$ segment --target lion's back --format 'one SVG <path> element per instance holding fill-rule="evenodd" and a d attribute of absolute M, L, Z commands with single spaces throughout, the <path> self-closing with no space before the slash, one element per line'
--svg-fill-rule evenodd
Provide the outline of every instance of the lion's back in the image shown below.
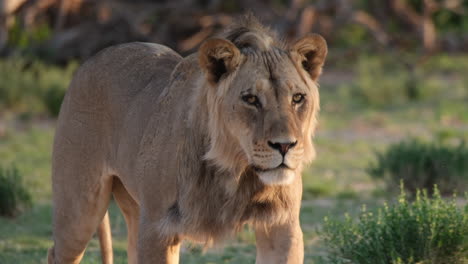
<path fill-rule="evenodd" d="M 151 81 L 154 77 L 162 81 L 159 87 L 150 87 L 160 93 L 164 88 L 164 84 L 168 83 L 170 74 L 181 58 L 178 54 L 169 48 L 159 44 L 135 42 L 113 46 L 103 50 L 87 61 L 80 67 L 75 75 L 67 93 L 63 108 L 71 107 L 78 108 L 82 106 L 89 108 L 107 108 L 112 114 L 122 116 L 127 108 L 131 105 L 132 101 Z M 80 100 L 72 106 L 68 104 L 70 99 L 73 101 Z"/>
<path fill-rule="evenodd" d="M 173 70 L 182 58 L 175 52 L 169 48 L 156 44 L 135 42 L 110 47 L 100 52 L 86 62 L 77 70 L 68 90 L 62 105 L 57 126 L 54 148 L 54 156 L 62 156 L 69 153 L 71 149 L 80 149 L 81 153 L 76 154 L 81 156 L 85 153 L 94 153 L 102 158 L 112 156 L 116 146 L 118 146 L 122 131 L 126 129 L 129 117 L 137 111 L 137 116 L 140 120 L 139 124 L 144 125 L 149 116 L 151 105 L 168 84 Z M 134 128 L 140 131 L 144 128 Z"/>

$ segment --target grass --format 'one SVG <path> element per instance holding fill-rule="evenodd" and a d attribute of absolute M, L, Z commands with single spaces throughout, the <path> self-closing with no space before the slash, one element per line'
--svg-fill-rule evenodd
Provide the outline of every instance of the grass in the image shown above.
<path fill-rule="evenodd" d="M 13 121 L 4 121 L 7 126 L 3 136 L 0 137 L 0 165 L 6 166 L 14 163 L 18 168 L 19 172 L 23 177 L 24 182 L 28 189 L 31 193 L 34 201 L 39 202 L 50 201 L 51 195 L 50 172 L 51 156 L 53 133 L 53 128 L 51 125 L 39 123 L 33 124 L 24 124 Z"/>
<path fill-rule="evenodd" d="M 391 199 L 383 187 L 383 183 L 374 181 L 365 171 L 368 164 L 374 159 L 374 151 L 383 151 L 391 144 L 408 137 L 415 137 L 427 140 L 434 139 L 451 142 L 467 136 L 468 113 L 466 109 L 466 98 L 459 90 L 461 84 L 468 84 L 468 80 L 465 73 L 459 69 L 456 63 L 467 63 L 459 58 L 449 59 L 443 57 L 425 64 L 428 70 L 435 73 L 438 79 L 446 82 L 447 86 L 442 96 L 392 105 L 376 106 L 365 104 L 359 99 L 355 99 L 351 83 L 356 79 L 342 80 L 333 76 L 328 77 L 329 69 L 325 68 L 321 84 L 321 113 L 319 127 L 315 140 L 318 157 L 304 172 L 304 195 L 301 213 L 301 222 L 304 233 L 305 251 L 305 263 L 318 263 L 328 253 L 318 238 L 316 231 L 323 223 L 323 217 L 328 216 L 335 219 L 341 219 L 344 212 L 349 212 L 351 217 L 358 217 L 362 203 L 366 203 L 369 210 L 383 204 L 384 200 Z M 0 263 L 45 263 L 46 250 L 51 244 L 51 214 L 50 159 L 54 127 L 55 122 L 34 114 L 16 114 L 0 112 L 0 166 L 16 164 L 33 199 L 34 206 L 19 217 L 12 219 L 0 218 Z M 245 230 L 223 246 L 203 252 L 200 247 L 184 243 L 182 250 L 181 263 L 255 263 L 254 237 L 251 231 Z M 124 220 L 114 203 L 110 209 L 116 263 L 126 263 L 126 233 Z M 99 263 L 100 257 L 97 242 L 95 238 L 88 247 L 83 263 Z M 452 89 L 454 84 L 458 88 Z M 438 70 L 439 63 L 442 68 Z"/>
<path fill-rule="evenodd" d="M 22 263 L 26 264 L 45 263 L 47 250 L 52 244 L 51 238 L 52 234 L 51 223 L 51 204 L 44 203 L 35 205 L 32 209 L 15 219 L 0 218 L 0 263 Z M 246 229 L 226 244 L 205 252 L 198 246 L 185 243 L 182 248 L 181 263 L 254 263 L 255 253 L 254 238 L 252 232 Z M 324 250 L 317 242 L 316 228 L 319 227 L 324 217 L 331 214 L 339 216 L 345 211 L 355 212 L 359 211 L 361 200 L 348 201 L 322 198 L 314 201 L 306 201 L 303 206 L 301 217 L 305 239 L 306 255 L 306 263 L 311 263 L 319 257 L 319 252 Z M 116 263 L 126 263 L 126 230 L 124 220 L 116 204 L 112 203 L 110 207 L 110 211 L 113 239 L 113 245 Z M 99 246 L 95 237 L 89 245 L 82 263 L 100 263 Z"/>
<path fill-rule="evenodd" d="M 0 218 L 0 263 L 46 263 L 47 250 L 52 244 L 52 232 L 51 221 L 52 209 L 50 203 L 37 203 L 34 208 L 16 219 L 8 219 Z M 110 209 L 114 236 L 114 250 L 117 261 L 114 263 L 126 263 L 125 226 L 123 222 L 123 217 L 119 214 L 117 206 L 113 204 Z M 99 247 L 96 239 L 93 239 L 89 246 L 83 263 L 99 263 L 100 259 Z"/>

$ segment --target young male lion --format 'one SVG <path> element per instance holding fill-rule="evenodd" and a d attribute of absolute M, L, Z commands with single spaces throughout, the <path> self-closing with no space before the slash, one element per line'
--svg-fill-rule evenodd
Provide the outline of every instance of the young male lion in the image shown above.
<path fill-rule="evenodd" d="M 89 60 L 77 71 L 64 100 L 58 122 L 54 145 L 53 160 L 54 246 L 49 250 L 49 263 L 79 263 L 87 244 L 99 226 L 103 263 L 113 262 L 107 211 L 112 193 L 120 208 L 128 226 L 128 263 L 178 263 L 180 242 L 185 238 L 208 244 L 218 241 L 240 229 L 246 223 L 256 229 L 257 263 L 303 263 L 303 241 L 299 218 L 302 189 L 301 172 L 303 164 L 313 158 L 314 150 L 311 140 L 316 124 L 319 96 L 316 82 L 327 54 L 325 39 L 317 35 L 306 36 L 290 46 L 279 42 L 273 33 L 263 27 L 251 17 L 228 29 L 221 37 L 206 40 L 197 53 L 184 58 L 165 46 L 145 43 L 131 43 L 108 48 Z"/>

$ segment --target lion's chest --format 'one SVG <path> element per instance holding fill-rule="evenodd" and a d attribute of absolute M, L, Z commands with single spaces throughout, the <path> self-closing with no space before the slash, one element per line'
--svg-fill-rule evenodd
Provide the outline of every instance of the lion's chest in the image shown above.
<path fill-rule="evenodd" d="M 201 241 L 208 242 L 222 239 L 240 230 L 244 224 L 251 224 L 255 226 L 273 225 L 287 221 L 288 217 L 289 199 L 286 192 L 279 187 L 266 187 L 258 182 L 249 182 L 249 185 L 244 186 L 240 185 L 238 191 L 230 195 L 224 192 L 222 188 L 217 189 L 215 188 L 207 189 L 204 195 L 197 196 L 186 193 L 179 195 L 179 199 L 169 210 L 169 221 L 172 226 L 175 227 L 174 232 L 178 234 L 189 238 L 196 241 Z M 241 182 L 241 184 L 247 184 L 247 182 Z"/>

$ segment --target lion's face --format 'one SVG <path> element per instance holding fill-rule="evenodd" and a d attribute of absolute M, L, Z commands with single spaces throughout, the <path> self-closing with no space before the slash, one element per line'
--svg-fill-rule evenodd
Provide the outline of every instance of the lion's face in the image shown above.
<path fill-rule="evenodd" d="M 292 182 L 303 162 L 311 160 L 315 153 L 312 145 L 311 138 L 315 128 L 316 116 L 319 106 L 318 90 L 313 78 L 303 66 L 306 57 L 301 57 L 296 51 L 285 51 L 275 48 L 268 52 L 239 54 L 240 58 L 234 67 L 232 74 L 220 77 L 213 85 L 215 89 L 213 95 L 213 113 L 211 122 L 216 121 L 215 127 L 217 138 L 214 143 L 223 144 L 221 141 L 229 139 L 234 140 L 237 147 L 230 147 L 229 151 L 224 153 L 228 157 L 230 152 L 244 164 L 253 168 L 264 184 L 287 184 Z M 219 138 L 220 130 L 224 136 Z M 217 147 L 212 146 L 212 152 Z M 229 72 L 228 65 L 225 70 Z"/>
<path fill-rule="evenodd" d="M 254 168 L 262 181 L 269 184 L 282 184 L 290 182 L 294 177 L 295 171 L 307 157 L 311 148 L 311 127 L 318 105 L 318 94 L 315 85 L 309 87 L 302 79 L 287 54 L 275 60 L 276 64 L 272 65 L 260 63 L 254 58 L 246 60 L 240 67 L 239 71 L 230 83 L 226 93 L 226 99 L 222 101 L 225 118 L 225 126 L 241 147 L 250 166 Z"/>

